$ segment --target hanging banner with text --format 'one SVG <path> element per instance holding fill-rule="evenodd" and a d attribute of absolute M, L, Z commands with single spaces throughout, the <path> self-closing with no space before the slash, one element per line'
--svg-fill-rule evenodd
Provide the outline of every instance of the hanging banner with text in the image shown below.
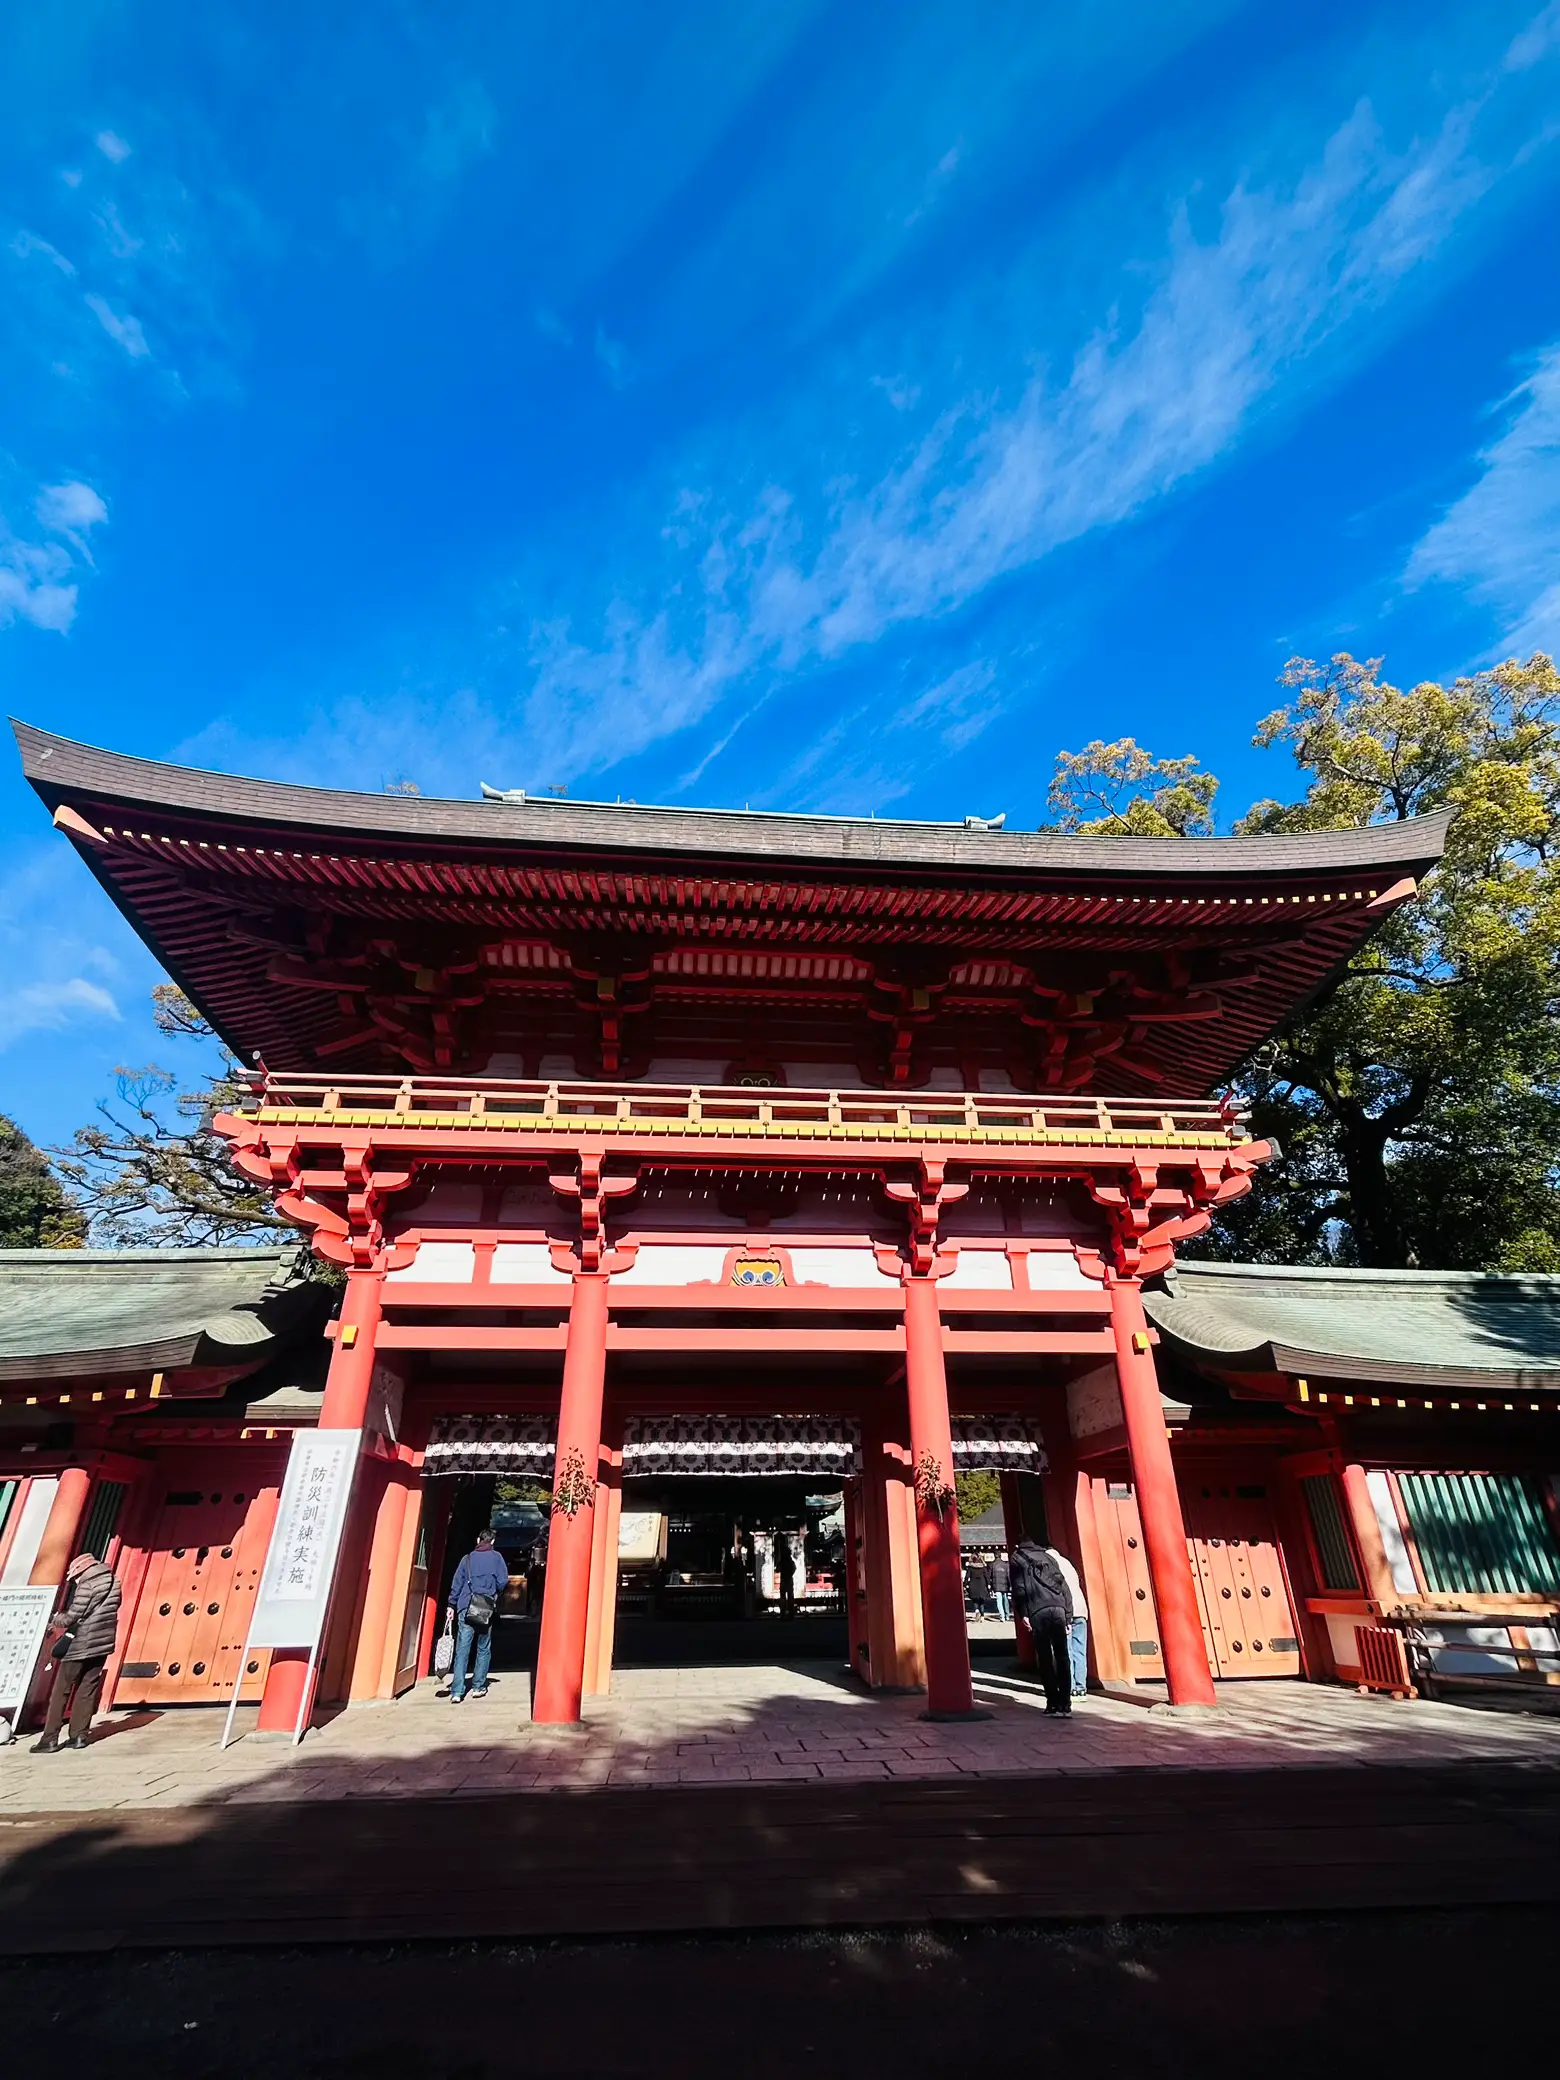
<path fill-rule="evenodd" d="M 249 1648 L 314 1648 L 319 1642 L 325 1622 L 362 1434 L 359 1430 L 295 1431 L 276 1521 L 250 1627 Z"/>
<path fill-rule="evenodd" d="M 59 1595 L 57 1586 L 21 1586 L 0 1589 L 0 1712 L 17 1712 L 25 1701 L 30 1688 L 50 1618 Z"/>

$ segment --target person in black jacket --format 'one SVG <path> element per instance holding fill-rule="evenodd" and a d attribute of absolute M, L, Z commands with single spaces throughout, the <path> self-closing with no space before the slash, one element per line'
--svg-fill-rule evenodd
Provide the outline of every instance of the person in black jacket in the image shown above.
<path fill-rule="evenodd" d="M 1010 1567 L 1014 1611 L 1027 1622 L 1034 1640 L 1039 1676 L 1045 1692 L 1047 1716 L 1071 1717 L 1071 1676 L 1068 1649 L 1068 1628 L 1072 1605 L 1067 1585 L 1052 1552 L 1027 1537 L 1013 1550 Z"/>
<path fill-rule="evenodd" d="M 34 1752 L 55 1753 L 69 1707 L 69 1747 L 81 1750 L 88 1745 L 91 1723 L 102 1690 L 106 1661 L 114 1650 L 121 1602 L 121 1586 L 110 1569 L 89 1552 L 78 1555 L 67 1568 L 68 1597 L 62 1612 L 54 1622 L 57 1632 L 50 1652 L 57 1663 L 41 1739 L 34 1746 Z"/>

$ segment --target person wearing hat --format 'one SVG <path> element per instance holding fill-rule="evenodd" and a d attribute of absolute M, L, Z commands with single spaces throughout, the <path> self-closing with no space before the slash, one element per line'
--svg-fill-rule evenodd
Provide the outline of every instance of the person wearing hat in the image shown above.
<path fill-rule="evenodd" d="M 57 1663 L 42 1735 L 33 1752 L 56 1753 L 68 1710 L 68 1746 L 80 1750 L 88 1745 L 92 1720 L 102 1691 L 106 1661 L 115 1649 L 122 1588 L 111 1570 L 91 1552 L 83 1552 L 71 1561 L 66 1573 L 67 1597 L 63 1608 L 54 1621 L 55 1631 L 48 1654 Z"/>

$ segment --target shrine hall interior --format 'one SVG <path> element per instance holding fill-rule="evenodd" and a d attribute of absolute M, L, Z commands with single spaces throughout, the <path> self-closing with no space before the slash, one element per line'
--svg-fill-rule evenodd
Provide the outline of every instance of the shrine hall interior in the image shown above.
<path fill-rule="evenodd" d="M 156 1408 L 29 1377 L 29 1414 L 0 1403 L 0 1455 L 27 1433 L 40 1527 L 73 1508 L 39 1550 L 68 1550 L 102 1481 L 125 1490 L 124 1565 L 155 1584 L 211 1543 L 178 1538 L 174 1457 L 199 1453 L 235 1588 L 142 1590 L 123 1697 L 261 1701 L 261 1728 L 300 1725 L 314 1702 L 386 1700 L 427 1674 L 456 1550 L 505 1476 L 543 1494 L 549 1543 L 535 1628 L 534 1716 L 567 1722 L 610 1684 L 618 1622 L 701 1568 L 671 1564 L 673 1525 L 784 1516 L 838 1502 L 838 1606 L 852 1675 L 873 1686 L 922 1689 L 938 1717 L 973 1711 L 955 1474 L 998 1474 L 1003 1542 L 1042 1531 L 1075 1559 L 1089 1596 L 1094 1679 L 1162 1683 L 1172 1703 L 1208 1702 L 1215 1677 L 1351 1675 L 1356 1625 L 1373 1634 L 1403 1588 L 1381 1558 L 1395 1465 L 1469 1466 L 1426 1398 L 1410 1432 L 1372 1418 L 1369 1465 L 1353 1456 L 1354 1415 L 1316 1403 L 1294 1366 L 1224 1368 L 1181 1304 L 1173 1354 L 1160 1347 L 1177 1253 L 1273 1159 L 1221 1092 L 1263 1039 L 1318 996 L 1440 857 L 1447 818 L 1279 838 L 1144 841 L 941 824 L 576 802 L 493 790 L 467 803 L 287 786 L 130 760 L 16 724 L 26 774 L 76 854 L 242 1065 L 245 1088 L 216 1123 L 238 1166 L 340 1281 L 324 1380 L 249 1399 L 242 1372 L 162 1371 Z M 311 1425 L 362 1434 L 328 1634 L 307 1668 L 291 1648 L 245 1658 L 241 1608 L 265 1559 L 288 1438 Z M 1500 1478 L 1534 1480 L 1549 1448 L 1540 1417 L 1513 1412 Z M 150 1645 L 163 1603 L 210 1616 L 220 1651 Z M 774 1622 L 773 1581 L 744 1607 Z"/>

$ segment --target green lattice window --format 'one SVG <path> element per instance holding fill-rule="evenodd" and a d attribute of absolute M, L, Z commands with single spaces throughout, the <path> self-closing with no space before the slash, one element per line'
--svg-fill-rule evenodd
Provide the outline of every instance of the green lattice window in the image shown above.
<path fill-rule="evenodd" d="M 1560 1590 L 1560 1554 L 1536 1478 L 1497 1474 L 1402 1473 L 1397 1478 L 1428 1589 L 1444 1593 L 1555 1593 Z"/>
<path fill-rule="evenodd" d="M 81 1544 L 81 1550 L 100 1560 L 105 1558 L 116 1529 L 127 1490 L 126 1484 L 104 1479 L 98 1483 L 93 1495 Z"/>
<path fill-rule="evenodd" d="M 1302 1477 L 1300 1482 L 1313 1534 L 1322 1586 L 1332 1592 L 1358 1592 L 1361 1587 L 1345 1522 L 1336 1480 L 1331 1473 Z"/>

